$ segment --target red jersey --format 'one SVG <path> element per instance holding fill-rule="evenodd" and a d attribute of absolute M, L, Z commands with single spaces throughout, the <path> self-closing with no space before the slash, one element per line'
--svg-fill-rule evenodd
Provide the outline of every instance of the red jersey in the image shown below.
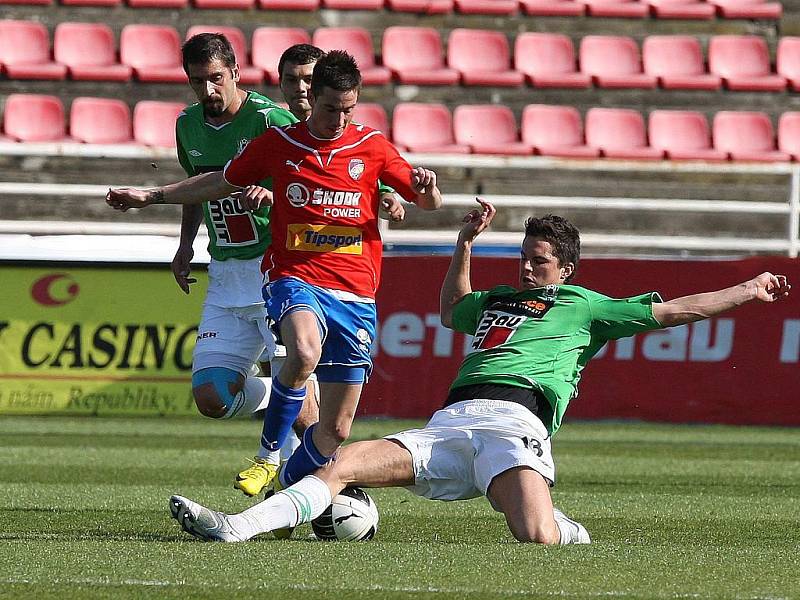
<path fill-rule="evenodd" d="M 264 256 L 262 268 L 271 281 L 286 276 L 297 277 L 310 284 L 349 292 L 374 299 L 380 280 L 382 244 L 378 228 L 379 195 L 377 179 L 393 187 L 407 200 L 417 196 L 411 185 L 411 166 L 379 131 L 357 124 L 350 124 L 338 139 L 326 140 L 313 137 L 304 122 L 280 128 L 274 126 L 249 143 L 242 153 L 229 162 L 224 171 L 226 181 L 241 188 L 272 176 L 273 207 L 271 213 L 272 241 Z"/>

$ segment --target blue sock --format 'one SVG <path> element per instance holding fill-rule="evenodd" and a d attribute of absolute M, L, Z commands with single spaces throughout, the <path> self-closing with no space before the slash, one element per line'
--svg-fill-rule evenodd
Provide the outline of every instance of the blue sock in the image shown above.
<path fill-rule="evenodd" d="M 300 445 L 295 451 L 286 463 L 280 474 L 282 484 L 288 486 L 298 482 L 304 477 L 312 473 L 329 462 L 332 457 L 321 454 L 314 444 L 312 437 L 312 432 L 316 425 L 313 425 L 305 431 Z"/>
<path fill-rule="evenodd" d="M 277 378 L 273 378 L 270 399 L 266 409 L 261 443 L 265 449 L 277 451 L 285 443 L 292 426 L 300 412 L 306 392 L 305 388 L 291 388 L 283 385 Z"/>

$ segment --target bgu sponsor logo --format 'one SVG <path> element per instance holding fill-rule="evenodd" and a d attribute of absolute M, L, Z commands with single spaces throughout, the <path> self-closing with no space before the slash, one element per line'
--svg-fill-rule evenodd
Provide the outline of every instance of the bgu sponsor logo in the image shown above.
<path fill-rule="evenodd" d="M 218 245 L 223 246 L 235 246 L 252 244 L 258 240 L 258 234 L 250 211 L 242 207 L 238 198 L 228 197 L 208 202 L 209 214 Z"/>
<path fill-rule="evenodd" d="M 527 318 L 523 316 L 513 315 L 488 310 L 484 312 L 476 330 L 472 346 L 476 350 L 493 348 L 508 341 L 516 330 Z"/>

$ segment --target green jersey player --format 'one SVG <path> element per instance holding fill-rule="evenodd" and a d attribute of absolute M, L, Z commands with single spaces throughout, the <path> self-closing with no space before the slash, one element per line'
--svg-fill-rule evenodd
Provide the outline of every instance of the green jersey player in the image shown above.
<path fill-rule="evenodd" d="M 496 211 L 492 205 L 479 200 L 482 208 L 467 215 L 439 297 L 442 324 L 475 336 L 471 351 L 464 360 L 443 409 L 436 412 L 424 429 L 404 431 L 383 439 L 358 442 L 342 448 L 335 461 L 275 495 L 235 516 L 216 512 L 178 495 L 170 498 L 170 511 L 188 533 L 206 540 L 238 542 L 279 527 L 294 526 L 318 516 L 347 484 L 368 487 L 404 486 L 419 495 L 436 500 L 456 500 L 485 495 L 495 510 L 503 512 L 512 535 L 519 541 L 553 544 L 587 543 L 591 540 L 585 528 L 553 507 L 549 489 L 556 477 L 549 443 L 571 398 L 575 397 L 580 370 L 606 341 L 646 330 L 679 325 L 708 318 L 751 301 L 774 302 L 787 296 L 790 289 L 785 276 L 765 273 L 733 287 L 662 302 L 655 292 L 617 300 L 569 283 L 575 275 L 580 253 L 579 231 L 566 220 L 556 216 L 527 219 L 522 247 L 517 286 L 501 286 L 485 292 L 473 292 L 470 282 L 470 255 L 474 240 L 491 222 Z"/>

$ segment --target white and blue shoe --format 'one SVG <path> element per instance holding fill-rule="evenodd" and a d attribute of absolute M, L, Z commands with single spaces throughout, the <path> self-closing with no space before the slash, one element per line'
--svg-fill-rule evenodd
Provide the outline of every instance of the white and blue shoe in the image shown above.
<path fill-rule="evenodd" d="M 178 521 L 184 531 L 204 541 L 235 542 L 245 541 L 249 538 L 235 529 L 230 523 L 226 514 L 208 509 L 184 497 L 176 495 L 170 497 L 169 505 L 171 516 Z"/>

